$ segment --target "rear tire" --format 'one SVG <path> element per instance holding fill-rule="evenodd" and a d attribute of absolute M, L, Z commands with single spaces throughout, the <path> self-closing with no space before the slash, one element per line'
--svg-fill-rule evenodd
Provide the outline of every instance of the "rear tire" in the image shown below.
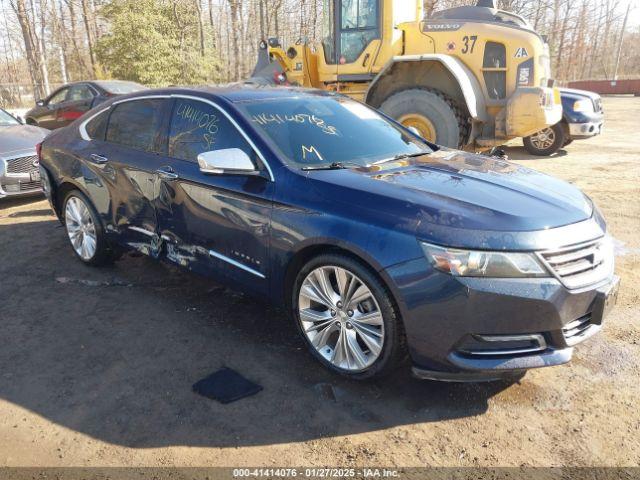
<path fill-rule="evenodd" d="M 407 127 L 414 127 L 419 131 L 422 137 L 432 142 L 446 147 L 457 148 L 465 145 L 469 132 L 469 124 L 462 108 L 451 98 L 439 91 L 427 89 L 412 89 L 402 91 L 393 95 L 383 102 L 380 108 L 383 112 L 395 119 Z"/>
<path fill-rule="evenodd" d="M 325 254 L 314 258 L 301 268 L 296 277 L 292 290 L 292 314 L 299 331 L 313 356 L 329 370 L 352 379 L 362 380 L 383 376 L 393 371 L 406 357 L 405 335 L 401 320 L 388 291 L 366 266 L 348 256 L 341 254 Z"/>
<path fill-rule="evenodd" d="M 523 143 L 525 148 L 530 154 L 538 156 L 549 156 L 555 153 L 564 146 L 567 141 L 567 134 L 564 126 L 561 122 L 542 130 L 533 135 L 523 138 Z"/>
<path fill-rule="evenodd" d="M 95 266 L 103 266 L 111 263 L 121 256 L 122 250 L 111 246 L 107 239 L 99 217 L 90 200 L 79 190 L 71 190 L 66 195 L 63 202 L 61 215 L 73 252 L 79 260 L 88 265 Z"/>

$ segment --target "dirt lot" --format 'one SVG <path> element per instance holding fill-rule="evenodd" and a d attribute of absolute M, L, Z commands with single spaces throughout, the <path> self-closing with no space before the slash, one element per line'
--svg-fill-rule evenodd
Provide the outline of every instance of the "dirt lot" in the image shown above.
<path fill-rule="evenodd" d="M 605 98 L 607 118 L 605 133 L 594 140 L 575 142 L 553 159 L 529 158 L 521 147 L 508 148 L 508 154 L 519 162 L 573 182 L 594 198 L 604 214 L 618 243 L 617 272 L 623 278 L 620 300 L 601 334 L 577 348 L 571 365 L 532 371 L 517 384 L 449 384 L 414 380 L 405 372 L 383 382 L 363 384 L 345 382 L 324 371 L 308 354 L 280 312 L 199 278 L 143 258 L 127 257 L 111 269 L 88 269 L 74 259 L 64 232 L 42 199 L 0 203 L 0 465 L 9 466 L 328 466 L 520 465 L 627 466 L 640 465 L 640 332 L 640 137 L 637 130 L 640 98 Z M 191 384 L 226 364 L 265 386 L 259 395 L 224 406 L 191 393 Z"/>

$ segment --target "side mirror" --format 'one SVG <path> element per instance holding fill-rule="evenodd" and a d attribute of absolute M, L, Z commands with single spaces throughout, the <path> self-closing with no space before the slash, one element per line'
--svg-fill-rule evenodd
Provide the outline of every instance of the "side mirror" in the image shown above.
<path fill-rule="evenodd" d="M 36 105 L 41 107 L 45 105 L 45 101 L 41 99 L 36 102 Z"/>
<path fill-rule="evenodd" d="M 252 175 L 259 175 L 260 173 L 255 167 L 251 159 L 243 150 L 236 148 L 218 150 L 205 152 L 198 155 L 197 159 L 199 166 L 201 172 L 207 174 L 229 174 Z"/>

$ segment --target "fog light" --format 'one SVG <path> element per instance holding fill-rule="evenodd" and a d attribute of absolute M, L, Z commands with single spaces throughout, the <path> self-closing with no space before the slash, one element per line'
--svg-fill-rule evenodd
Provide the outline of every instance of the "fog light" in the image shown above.
<path fill-rule="evenodd" d="M 505 356 L 532 353 L 546 350 L 547 345 L 542 334 L 523 334 L 521 335 L 469 335 L 458 345 L 457 350 L 461 353 L 474 356 Z"/>

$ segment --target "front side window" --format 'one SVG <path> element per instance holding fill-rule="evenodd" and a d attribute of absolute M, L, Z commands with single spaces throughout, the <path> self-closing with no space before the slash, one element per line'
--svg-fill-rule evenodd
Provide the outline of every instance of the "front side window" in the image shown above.
<path fill-rule="evenodd" d="M 68 88 L 64 88 L 56 93 L 52 96 L 48 103 L 50 105 L 54 105 L 59 104 L 65 101 L 67 94 L 69 90 Z"/>
<path fill-rule="evenodd" d="M 483 74 L 488 94 L 491 99 L 504 99 L 506 96 L 506 50 L 504 44 L 493 42 L 486 42 L 483 60 Z"/>
<path fill-rule="evenodd" d="M 236 128 L 221 111 L 207 103 L 195 100 L 177 98 L 175 102 L 171 118 L 168 152 L 171 157 L 193 162 L 197 162 L 197 156 L 204 152 L 223 149 L 238 148 L 244 151 L 255 161 L 255 154 L 252 148 Z"/>
<path fill-rule="evenodd" d="M 115 106 L 109 118 L 106 139 L 109 142 L 148 152 L 157 151 L 156 145 L 160 132 L 162 121 L 162 114 L 164 103 L 164 99 L 142 99 L 122 103 Z"/>
<path fill-rule="evenodd" d="M 407 133 L 397 125 L 367 106 L 346 97 L 320 97 L 290 98 L 246 103 L 238 105 L 242 112 L 257 130 L 281 156 L 288 165 L 299 168 L 325 166 L 335 163 L 355 164 L 363 166 L 400 155 L 431 151 L 427 144 L 416 137 Z"/>
<path fill-rule="evenodd" d="M 95 96 L 89 86 L 85 85 L 77 85 L 70 88 L 69 93 L 67 100 L 70 101 L 79 101 L 92 99 Z"/>

